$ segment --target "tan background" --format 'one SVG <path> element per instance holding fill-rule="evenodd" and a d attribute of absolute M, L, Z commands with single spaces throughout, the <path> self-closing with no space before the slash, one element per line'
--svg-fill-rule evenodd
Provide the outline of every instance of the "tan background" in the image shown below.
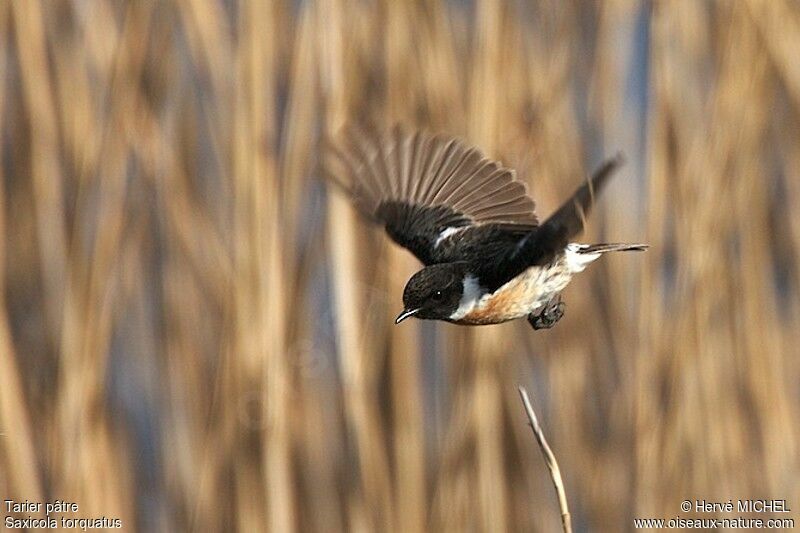
<path fill-rule="evenodd" d="M 128 529 L 173 531 L 504 530 L 553 531 L 560 527 L 555 498 L 516 393 L 517 384 L 527 385 L 562 468 L 577 530 L 629 531 L 634 516 L 677 517 L 682 499 L 784 498 L 800 520 L 800 142 L 800 8 L 792 0 L 459 2 L 332 0 L 297 2 L 7 0 L 0 2 L 0 292 L 0 498 L 77 501 L 84 517 L 121 517 Z M 319 178 L 319 139 L 348 119 L 365 113 L 461 135 L 519 170 L 546 216 L 603 157 L 623 149 L 629 161 L 600 203 L 584 240 L 649 241 L 650 252 L 607 257 L 568 287 L 566 316 L 553 330 L 535 333 L 525 322 L 474 329 L 412 321 L 394 327 L 402 286 L 418 265 L 380 232 L 360 224 L 344 199 L 327 191 Z"/>

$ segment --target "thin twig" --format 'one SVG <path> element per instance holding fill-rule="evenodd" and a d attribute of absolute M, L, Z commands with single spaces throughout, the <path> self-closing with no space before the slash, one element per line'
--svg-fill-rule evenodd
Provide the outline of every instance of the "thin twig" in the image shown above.
<path fill-rule="evenodd" d="M 566 533 L 572 533 L 571 519 L 565 491 L 559 466 L 553 453 L 544 435 L 541 427 L 532 406 L 527 392 L 524 387 L 518 385 L 518 390 L 522 399 L 524 406 L 527 415 L 533 432 L 545 458 L 557 496 L 562 519 L 563 531 Z"/>

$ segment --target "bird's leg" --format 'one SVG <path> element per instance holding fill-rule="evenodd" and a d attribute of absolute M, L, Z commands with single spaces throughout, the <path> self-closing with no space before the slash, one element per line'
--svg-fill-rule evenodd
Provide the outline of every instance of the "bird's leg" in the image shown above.
<path fill-rule="evenodd" d="M 562 300 L 559 293 L 550 299 L 544 306 L 540 312 L 536 315 L 532 314 L 528 315 L 528 321 L 535 330 L 544 329 L 548 329 L 552 327 L 563 317 L 564 313 L 565 304 Z"/>

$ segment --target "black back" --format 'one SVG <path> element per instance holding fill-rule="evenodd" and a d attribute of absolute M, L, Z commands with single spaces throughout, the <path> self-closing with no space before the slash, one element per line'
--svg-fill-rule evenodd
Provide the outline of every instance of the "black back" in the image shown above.
<path fill-rule="evenodd" d="M 529 267 L 549 263 L 584 226 L 585 220 L 596 196 L 621 162 L 620 156 L 605 163 L 540 227 L 533 210 L 535 203 L 526 195 L 524 185 L 515 178 L 514 172 L 484 157 L 478 150 L 450 137 L 432 136 L 422 132 L 407 133 L 399 126 L 385 133 L 357 128 L 346 129 L 340 143 L 331 143 L 326 152 L 326 175 L 349 192 L 358 208 L 371 219 L 383 225 L 391 238 L 412 252 L 426 265 L 463 261 L 484 287 L 493 291 Z"/>

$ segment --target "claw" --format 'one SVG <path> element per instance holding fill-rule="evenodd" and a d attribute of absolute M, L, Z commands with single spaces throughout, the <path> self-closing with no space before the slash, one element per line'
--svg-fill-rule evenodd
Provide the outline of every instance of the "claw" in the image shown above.
<path fill-rule="evenodd" d="M 535 315 L 529 315 L 528 320 L 531 325 L 535 330 L 544 329 L 548 329 L 554 326 L 564 315 L 565 304 L 562 300 L 559 294 L 548 302 L 539 314 Z"/>

